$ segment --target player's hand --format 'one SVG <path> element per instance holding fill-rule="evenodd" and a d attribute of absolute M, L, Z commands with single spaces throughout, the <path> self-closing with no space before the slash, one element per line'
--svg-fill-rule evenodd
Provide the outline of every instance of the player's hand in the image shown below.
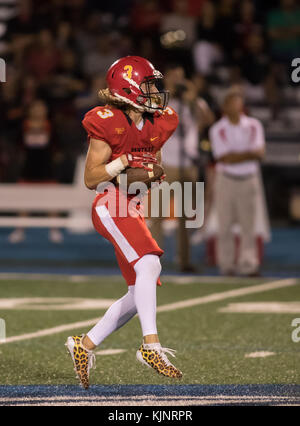
<path fill-rule="evenodd" d="M 133 168 L 143 168 L 148 171 L 152 171 L 152 169 L 148 167 L 147 168 L 147 163 L 155 163 L 157 164 L 158 162 L 156 157 L 152 155 L 147 153 L 143 153 L 139 155 L 134 155 L 130 153 L 125 154 L 127 162 L 127 166 Z"/>
<path fill-rule="evenodd" d="M 145 162 L 152 163 L 156 163 L 157 165 L 158 161 L 156 155 L 153 155 L 149 153 L 142 153 L 141 156 L 141 158 L 143 158 Z"/>

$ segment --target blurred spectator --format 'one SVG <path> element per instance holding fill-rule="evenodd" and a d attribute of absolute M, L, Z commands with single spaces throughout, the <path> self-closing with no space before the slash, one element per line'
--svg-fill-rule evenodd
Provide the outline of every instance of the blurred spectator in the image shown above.
<path fill-rule="evenodd" d="M 61 59 L 60 64 L 55 73 L 53 73 L 43 85 L 43 95 L 47 100 L 50 107 L 52 106 L 55 112 L 59 109 L 65 108 L 70 109 L 72 104 L 71 103 L 78 93 L 83 90 L 84 86 L 83 76 L 80 71 L 78 61 L 72 49 L 66 49 L 61 52 Z"/>
<path fill-rule="evenodd" d="M 198 33 L 198 40 L 195 44 L 193 50 L 194 62 L 196 71 L 206 75 L 210 74 L 213 66 L 216 62 L 222 61 L 223 55 L 218 42 L 217 14 L 215 4 L 211 1 L 207 1 L 203 4 L 202 13 L 197 27 Z"/>
<path fill-rule="evenodd" d="M 282 80 L 284 77 L 280 71 L 279 65 L 273 64 L 265 48 L 265 42 L 261 34 L 257 32 L 254 32 L 249 34 L 244 49 L 237 62 L 242 76 L 246 79 L 244 88 L 245 90 L 245 95 L 248 101 L 257 102 L 261 103 L 265 102 L 269 105 L 271 113 L 270 116 L 271 120 L 277 119 L 280 111 L 280 106 L 285 95 L 282 92 Z"/>
<path fill-rule="evenodd" d="M 185 70 L 189 77 L 191 76 L 194 70 L 194 65 L 193 61 L 192 48 L 197 36 L 196 25 L 196 18 L 189 15 L 189 5 L 188 0 L 173 0 L 173 10 L 169 13 L 167 13 L 162 17 L 160 29 L 161 37 L 160 39 L 163 50 L 163 55 L 167 63 L 179 63 L 183 64 Z"/>
<path fill-rule="evenodd" d="M 199 155 L 198 170 L 198 181 L 205 183 L 204 204 L 204 223 L 202 227 L 195 231 L 191 237 L 191 243 L 195 245 L 200 243 L 204 240 L 206 232 L 206 219 L 209 215 L 212 204 L 213 194 L 213 163 L 208 136 L 209 127 L 215 122 L 215 111 L 218 109 L 215 101 L 211 95 L 210 95 L 208 82 L 203 75 L 198 73 L 193 75 L 192 82 L 194 83 L 197 95 L 196 104 L 197 102 L 197 108 L 196 110 L 198 126 Z"/>
<path fill-rule="evenodd" d="M 77 48 L 74 36 L 70 22 L 65 21 L 61 21 L 58 25 L 58 27 L 56 33 L 56 44 L 59 49 L 75 49 Z"/>
<path fill-rule="evenodd" d="M 20 85 L 16 74 L 12 74 L 5 84 L 1 83 L 0 110 L 1 117 L 0 124 L 0 147 L 1 167 L 0 178 L 2 181 L 11 182 L 15 180 L 19 172 L 18 151 L 18 140 L 21 129 L 21 123 L 23 118 L 24 108 L 20 99 Z"/>
<path fill-rule="evenodd" d="M 77 28 L 73 29 L 77 47 L 78 47 L 80 55 L 84 55 L 92 51 L 96 48 L 96 42 L 98 38 L 101 33 L 102 26 L 101 25 L 101 19 L 102 15 L 98 12 L 94 12 L 89 14 L 85 21 Z"/>
<path fill-rule="evenodd" d="M 101 104 L 100 100 L 98 96 L 98 90 L 106 88 L 106 83 L 105 74 L 99 74 L 91 79 L 90 85 L 78 94 L 75 100 L 75 106 L 77 110 L 78 117 L 83 117 L 86 112 L 93 107 Z"/>
<path fill-rule="evenodd" d="M 268 104 L 272 112 L 272 116 L 276 116 L 279 105 L 279 89 L 275 75 L 272 71 L 272 65 L 264 47 L 264 38 L 258 33 L 254 32 L 248 36 L 245 48 L 248 50 L 244 50 L 240 57 L 238 62 L 240 71 L 243 78 L 245 79 L 244 86 L 245 95 L 248 101 L 263 103 L 265 100 Z"/>
<path fill-rule="evenodd" d="M 52 169 L 52 145 L 53 145 L 51 124 L 48 118 L 48 109 L 45 103 L 40 100 L 36 100 L 30 105 L 27 116 L 23 123 L 22 138 L 25 162 L 21 177 L 25 181 L 33 181 L 37 182 L 50 180 L 53 178 Z"/>
<path fill-rule="evenodd" d="M 267 18 L 267 27 L 271 46 L 271 53 L 276 61 L 290 64 L 292 59 L 299 56 L 300 36 L 300 9 L 295 0 L 280 0 L 280 7 L 269 12 Z"/>
<path fill-rule="evenodd" d="M 71 184 L 73 182 L 74 174 L 76 167 L 76 162 L 80 154 L 84 153 L 87 147 L 85 143 L 86 137 L 84 130 L 81 125 L 81 122 L 73 111 L 68 112 L 61 110 L 54 115 L 53 124 L 55 127 L 55 138 L 60 151 L 55 154 L 54 171 L 54 175 L 57 181 L 61 183 Z"/>
<path fill-rule="evenodd" d="M 201 16 L 203 10 L 203 6 L 204 6 L 207 0 L 188 0 L 188 10 L 190 15 L 193 16 L 197 17 Z"/>
<path fill-rule="evenodd" d="M 165 85 L 170 94 L 170 100 L 169 105 L 175 109 L 179 116 L 179 126 L 175 132 L 163 147 L 162 154 L 162 160 L 166 176 L 166 181 L 170 184 L 175 181 L 182 182 L 189 182 L 196 183 L 198 176 L 198 164 L 199 158 L 198 141 L 199 131 L 205 120 L 207 125 L 211 124 L 212 116 L 208 106 L 204 100 L 197 97 L 197 92 L 196 87 L 192 81 L 186 79 L 184 70 L 180 65 L 169 66 L 165 73 Z M 190 242 L 189 229 L 185 227 L 186 218 L 183 216 L 178 219 L 177 251 L 180 270 L 184 272 L 192 271 L 193 268 L 190 262 Z M 160 246 L 163 246 L 162 217 L 152 219 L 151 231 Z"/>
<path fill-rule="evenodd" d="M 6 182 L 14 182 L 20 174 L 21 165 L 18 141 L 25 113 L 36 100 L 40 99 L 46 104 L 51 122 L 51 134 L 61 149 L 53 171 L 55 178 L 62 182 L 71 182 L 76 157 L 80 151 L 80 122 L 83 114 L 93 106 L 99 104 L 97 94 L 99 87 L 103 87 L 103 73 L 114 60 L 129 54 L 144 56 L 154 63 L 159 69 L 164 69 L 167 63 L 180 63 L 191 80 L 187 83 L 215 112 L 219 112 L 216 103 L 226 88 L 232 83 L 241 84 L 251 105 L 268 125 L 267 130 L 282 132 L 282 125 L 292 117 L 288 109 L 285 117 L 282 106 L 292 103 L 297 108 L 297 93 L 289 94 L 289 77 L 286 65 L 292 55 L 298 56 L 299 36 L 299 2 L 291 0 L 282 0 L 277 8 L 271 0 L 260 2 L 253 0 L 146 0 L 116 0 L 112 2 L 100 2 L 96 0 L 0 0 L 0 52 L 7 64 L 7 82 L 0 85 L 0 111 L 2 119 L 0 123 L 0 180 Z M 206 149 L 207 128 L 205 122 L 205 107 L 199 115 L 198 102 L 184 100 L 184 104 L 197 124 L 202 146 Z M 294 121 L 288 131 L 297 131 L 298 121 Z M 207 154 L 201 150 L 202 161 Z M 62 135 L 64 128 L 67 136 Z"/>
<path fill-rule="evenodd" d="M 153 42 L 153 38 L 149 37 L 143 37 L 138 41 L 137 45 L 137 49 L 138 55 L 146 58 L 158 68 L 156 69 L 164 69 L 166 62 L 165 58 L 160 49 L 160 46 L 156 44 Z"/>
<path fill-rule="evenodd" d="M 239 13 L 236 24 L 235 23 L 234 29 L 236 40 L 236 47 L 240 50 L 247 50 L 248 42 L 249 37 L 253 34 L 262 34 L 262 27 L 260 23 L 256 21 L 256 12 L 254 3 L 250 0 L 242 0 L 239 5 Z"/>
<path fill-rule="evenodd" d="M 265 146 L 264 131 L 260 122 L 243 114 L 244 104 L 243 98 L 240 91 L 230 90 L 225 97 L 223 106 L 224 116 L 210 128 L 210 138 L 214 157 L 217 162 L 216 169 L 217 173 L 215 185 L 215 199 L 218 223 L 217 260 L 221 275 L 234 275 L 238 273 L 242 275 L 253 276 L 258 274 L 259 265 L 255 242 L 255 220 L 257 195 L 260 190 L 260 184 L 258 176 L 259 170 L 259 161 L 263 158 Z M 233 231 L 232 226 L 238 222 L 241 228 L 239 254 L 236 266 L 235 262 L 235 248 Z"/>
<path fill-rule="evenodd" d="M 18 101 L 22 106 L 26 108 L 27 107 L 36 99 L 40 97 L 39 94 L 40 96 L 39 90 L 40 88 L 36 80 L 32 75 L 28 74 L 27 73 L 20 81 L 20 99 L 18 99 Z"/>
<path fill-rule="evenodd" d="M 137 50 L 135 43 L 130 35 L 126 34 L 127 33 L 123 34 L 120 33 L 116 39 L 117 49 L 117 53 L 118 57 L 122 57 L 130 55 L 135 55 L 136 53 L 136 48 Z"/>
<path fill-rule="evenodd" d="M 130 26 L 133 33 L 139 34 L 143 36 L 152 36 L 159 31 L 162 15 L 162 13 L 159 2 L 158 0 L 145 0 L 142 2 L 137 2 L 132 9 L 130 20 Z"/>
<path fill-rule="evenodd" d="M 1 137 L 4 137 L 10 139 L 12 143 L 15 143 L 17 138 L 20 127 L 20 121 L 23 116 L 23 109 L 22 102 L 20 102 L 20 87 L 18 79 L 16 74 L 11 76 L 5 84 L 1 84 L 1 99 L 0 104 L 1 122 L 0 120 Z"/>
<path fill-rule="evenodd" d="M 209 115 L 204 121 L 200 119 L 201 130 L 199 131 L 203 131 L 206 126 L 210 126 L 214 120 L 214 113 L 211 112 L 216 111 L 218 107 L 215 100 L 211 94 L 210 89 L 210 85 L 207 79 L 203 74 L 199 73 L 194 73 L 192 77 L 192 81 L 195 86 L 196 91 L 198 99 L 205 101 L 208 107 L 209 107 L 207 111 Z"/>
<path fill-rule="evenodd" d="M 53 180 L 53 144 L 51 123 L 48 118 L 48 110 L 46 104 L 40 100 L 36 100 L 30 105 L 27 116 L 23 123 L 22 139 L 23 145 L 24 162 L 23 169 L 21 176 L 21 182 L 42 183 L 46 183 Z M 17 243 L 23 241 L 25 237 L 25 232 L 23 228 L 16 228 L 9 236 L 10 243 Z M 52 228 L 49 234 L 50 240 L 54 242 L 62 242 L 62 235 L 58 229 Z M 21 215 L 26 216 L 27 212 L 22 212 Z"/>
<path fill-rule="evenodd" d="M 98 36 L 95 49 L 86 52 L 83 61 L 83 71 L 85 75 L 90 77 L 97 74 L 101 74 L 105 73 L 112 63 L 116 61 L 119 58 L 117 50 L 113 43 L 112 34 L 102 34 L 104 35 Z"/>
<path fill-rule="evenodd" d="M 244 50 L 239 59 L 239 63 L 242 75 L 246 78 L 248 82 L 255 86 L 256 85 L 263 85 L 264 82 L 269 70 L 269 59 L 265 52 L 264 45 L 264 41 L 262 36 L 258 33 L 254 32 L 248 35 Z"/>
<path fill-rule="evenodd" d="M 255 103 L 255 102 L 262 103 L 266 102 L 269 105 L 272 119 L 277 118 L 280 106 L 280 100 L 284 99 L 280 89 L 280 79 L 276 65 L 272 64 L 271 60 L 266 50 L 264 38 L 260 32 L 253 32 L 248 35 L 244 48 L 241 52 L 236 62 L 238 66 L 238 70 L 242 79 L 246 99 L 250 102 Z"/>
<path fill-rule="evenodd" d="M 175 65 L 169 67 L 165 73 L 165 85 L 170 94 L 170 99 L 169 104 L 178 112 L 180 119 L 179 128 L 164 146 L 164 164 L 170 166 L 187 168 L 192 167 L 198 158 L 198 126 L 196 105 L 197 101 L 197 93 L 196 88 L 191 80 L 186 79 L 185 73 L 183 67 L 179 65 Z"/>
<path fill-rule="evenodd" d="M 222 47 L 224 54 L 230 64 L 232 57 L 235 50 L 235 35 L 234 31 L 235 19 L 235 10 L 236 0 L 219 0 L 218 11 L 217 25 L 218 33 L 218 42 Z"/>
<path fill-rule="evenodd" d="M 196 21 L 195 17 L 189 15 L 189 5 L 188 0 L 174 0 L 173 5 L 173 11 L 164 15 L 161 21 L 160 31 L 163 33 L 166 33 L 170 31 L 174 31 L 179 30 L 183 31 L 183 38 L 181 42 L 181 46 L 185 48 L 190 48 L 195 41 L 197 36 L 196 27 Z"/>
<path fill-rule="evenodd" d="M 25 57 L 25 64 L 27 69 L 40 83 L 44 83 L 51 74 L 57 70 L 60 63 L 60 53 L 58 49 L 55 44 L 53 37 L 49 29 L 43 29 L 37 35 L 35 44 L 31 47 L 29 51 Z"/>

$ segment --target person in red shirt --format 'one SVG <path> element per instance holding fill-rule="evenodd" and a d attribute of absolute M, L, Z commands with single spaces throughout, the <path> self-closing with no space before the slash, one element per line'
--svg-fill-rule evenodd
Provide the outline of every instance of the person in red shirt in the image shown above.
<path fill-rule="evenodd" d="M 25 67 L 32 76 L 41 84 L 45 84 L 48 80 L 51 75 L 57 70 L 59 65 L 61 61 L 61 56 L 58 48 L 56 47 L 55 42 L 50 30 L 46 29 L 42 29 L 37 35 L 35 39 L 35 42 L 31 48 L 30 48 L 25 60 Z"/>
<path fill-rule="evenodd" d="M 84 116 L 83 125 L 87 132 L 89 144 L 85 169 L 85 183 L 88 188 L 97 192 L 92 209 L 92 221 L 97 232 L 113 244 L 120 269 L 128 285 L 128 293 L 113 304 L 102 318 L 86 335 L 72 336 L 68 337 L 66 345 L 71 355 L 76 372 L 82 386 L 87 389 L 89 385 L 89 372 L 94 360 L 93 349 L 114 331 L 122 326 L 138 313 L 143 335 L 143 342 L 137 353 L 137 360 L 167 377 L 180 378 L 183 374 L 168 361 L 166 352 L 174 356 L 173 350 L 162 347 L 159 341 L 156 324 L 156 287 L 160 282 L 159 277 L 161 270 L 160 257 L 163 253 L 148 229 L 143 214 L 131 215 L 129 211 L 124 217 L 120 212 L 121 203 L 128 207 L 133 196 L 125 193 L 117 186 L 112 195 L 102 187 L 117 177 L 128 167 L 145 167 L 145 163 L 155 163 L 161 160 L 160 149 L 175 130 L 178 124 L 178 117 L 175 111 L 167 106 L 168 92 L 158 89 L 158 83 L 162 78 L 162 74 L 146 59 L 136 56 L 127 56 L 116 61 L 109 69 L 106 78 L 109 87 L 99 92 L 101 100 L 106 102 L 106 106 L 93 108 Z"/>

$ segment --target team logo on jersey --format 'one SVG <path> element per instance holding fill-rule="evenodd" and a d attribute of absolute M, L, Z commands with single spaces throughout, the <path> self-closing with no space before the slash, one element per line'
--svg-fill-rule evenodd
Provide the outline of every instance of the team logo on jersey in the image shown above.
<path fill-rule="evenodd" d="M 125 129 L 126 128 L 115 128 L 116 133 L 119 134 L 119 135 L 124 133 Z"/>
<path fill-rule="evenodd" d="M 153 152 L 154 148 L 155 147 L 150 146 L 152 147 L 135 147 L 131 148 L 131 152 Z"/>

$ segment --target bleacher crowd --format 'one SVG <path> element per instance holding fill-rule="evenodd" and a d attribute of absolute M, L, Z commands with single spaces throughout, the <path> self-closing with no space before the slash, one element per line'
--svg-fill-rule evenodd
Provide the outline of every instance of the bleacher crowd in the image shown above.
<path fill-rule="evenodd" d="M 105 73 L 109 65 L 119 57 L 132 54 L 145 56 L 163 71 L 171 64 L 180 63 L 184 68 L 187 76 L 200 96 L 205 99 L 218 118 L 219 112 L 218 97 L 222 88 L 234 84 L 242 86 L 248 103 L 267 107 L 269 124 L 288 118 L 280 115 L 289 82 L 290 60 L 300 54 L 300 9 L 297 0 L 266 1 L 244 0 L 115 0 L 111 2 L 101 2 L 94 0 L 0 0 L 0 56 L 7 61 L 7 82 L 1 83 L 0 112 L 0 182 L 14 182 L 20 180 L 55 180 L 61 182 L 72 182 L 75 162 L 78 155 L 85 150 L 84 135 L 81 126 L 81 118 L 87 110 L 98 104 L 97 90 L 105 85 Z M 40 147 L 38 155 L 32 151 L 36 145 Z M 295 92 L 291 99 L 296 102 Z"/>

